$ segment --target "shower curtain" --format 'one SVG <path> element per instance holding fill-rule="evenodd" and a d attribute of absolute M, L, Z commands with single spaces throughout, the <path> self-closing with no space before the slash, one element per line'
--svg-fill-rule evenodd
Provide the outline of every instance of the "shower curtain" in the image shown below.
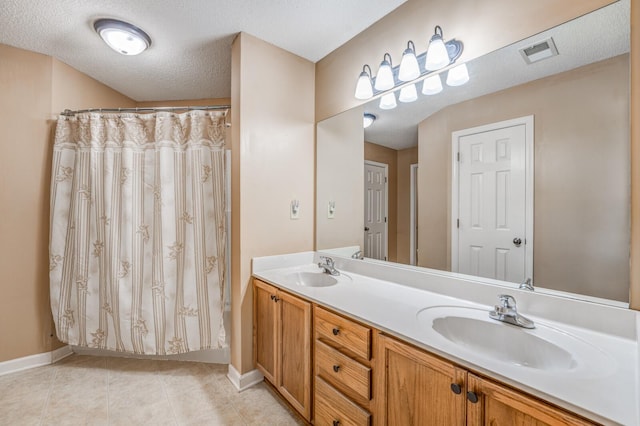
<path fill-rule="evenodd" d="M 225 261 L 225 187 L 224 183 L 225 111 L 191 111 L 179 114 L 164 112 L 149 114 L 90 112 L 59 118 L 55 135 L 52 170 L 50 241 L 50 294 L 52 311 L 58 339 L 72 345 L 143 354 L 163 355 L 223 347 L 225 341 L 223 321 Z"/>

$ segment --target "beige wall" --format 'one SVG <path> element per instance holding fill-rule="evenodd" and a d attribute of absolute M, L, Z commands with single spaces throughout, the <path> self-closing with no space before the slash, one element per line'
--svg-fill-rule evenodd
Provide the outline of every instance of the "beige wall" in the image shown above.
<path fill-rule="evenodd" d="M 535 186 L 534 195 L 534 280 L 538 286 L 617 300 L 628 301 L 629 277 L 629 190 L 629 56 L 622 56 L 448 107 L 425 120 L 419 125 L 419 229 L 420 265 L 440 269 L 450 269 L 450 248 L 449 221 L 451 173 L 451 132 L 528 115 L 534 115 Z"/>
<path fill-rule="evenodd" d="M 369 64 L 375 73 L 385 52 L 389 52 L 398 64 L 408 40 L 413 40 L 419 53 L 425 51 L 435 26 L 441 25 L 445 39 L 455 38 L 465 42 L 464 52 L 459 61 L 465 62 L 589 12 L 612 2 L 614 0 L 589 0 L 562 2 L 555 0 L 540 0 L 527 2 L 508 0 L 479 1 L 475 0 L 429 0 L 408 0 L 408 1 L 318 62 L 316 66 L 316 117 L 319 121 L 363 103 L 353 97 L 356 81 L 364 64 Z M 514 22 L 518 25 L 508 25 Z"/>
<path fill-rule="evenodd" d="M 405 264 L 410 264 L 410 236 L 411 228 L 410 223 L 411 205 L 410 201 L 411 195 L 411 187 L 410 183 L 411 171 L 411 164 L 418 164 L 418 146 L 410 148 L 404 149 L 397 151 L 397 214 L 396 218 L 397 222 L 397 250 L 396 261 Z"/>
<path fill-rule="evenodd" d="M 316 139 L 316 250 L 353 246 L 363 247 L 364 203 L 353 203 L 354 199 L 362 198 L 364 183 L 364 144 L 364 130 L 362 124 L 363 108 L 354 108 L 349 111 L 321 122 L 317 124 Z M 328 219 L 328 202 L 335 202 L 336 208 L 334 218 Z"/>
<path fill-rule="evenodd" d="M 365 141 L 364 146 L 364 160 L 374 161 L 388 165 L 388 223 L 388 261 L 396 262 L 397 244 L 396 230 L 397 222 L 397 151 L 393 149 Z"/>
<path fill-rule="evenodd" d="M 315 133 L 314 110 L 314 64 L 245 33 L 241 33 L 234 41 L 232 48 L 232 114 L 236 118 L 232 128 L 232 310 L 231 363 L 241 374 L 253 369 L 252 312 L 251 257 L 273 255 L 300 251 L 313 250 L 314 222 L 314 137 Z M 300 201 L 300 217 L 296 220 L 289 219 L 290 203 L 294 198 Z"/>
<path fill-rule="evenodd" d="M 0 267 L 3 272 L 0 286 L 3 296 L 0 300 L 0 362 L 21 357 L 50 351 L 62 345 L 52 336 L 53 325 L 49 303 L 48 257 L 50 168 L 55 117 L 61 110 L 101 106 L 135 106 L 131 100 L 53 58 L 0 44 L 0 156 L 0 233 L 4 243 L 0 248 Z"/>

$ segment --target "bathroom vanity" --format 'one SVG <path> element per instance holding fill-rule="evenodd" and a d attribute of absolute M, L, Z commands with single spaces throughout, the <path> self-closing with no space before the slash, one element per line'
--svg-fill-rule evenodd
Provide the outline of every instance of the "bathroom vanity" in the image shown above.
<path fill-rule="evenodd" d="M 319 253 L 311 252 L 254 259 L 254 346 L 256 366 L 288 402 L 308 421 L 318 425 L 481 424 L 638 424 L 638 348 L 635 311 L 489 285 L 478 286 L 466 277 L 344 258 L 334 258 L 340 275 L 332 276 L 318 269 Z M 487 315 L 501 294 L 507 292 L 516 298 L 519 310 L 535 322 L 536 328 L 529 330 L 493 320 Z"/>

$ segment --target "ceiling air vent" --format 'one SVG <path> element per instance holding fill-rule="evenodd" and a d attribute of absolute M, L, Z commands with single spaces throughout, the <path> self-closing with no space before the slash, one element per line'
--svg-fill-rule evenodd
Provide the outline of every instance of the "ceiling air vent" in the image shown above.
<path fill-rule="evenodd" d="M 530 64 L 558 55 L 558 51 L 552 38 L 550 38 L 543 41 L 537 43 L 529 47 L 523 48 L 519 50 L 523 58 L 527 64 Z"/>

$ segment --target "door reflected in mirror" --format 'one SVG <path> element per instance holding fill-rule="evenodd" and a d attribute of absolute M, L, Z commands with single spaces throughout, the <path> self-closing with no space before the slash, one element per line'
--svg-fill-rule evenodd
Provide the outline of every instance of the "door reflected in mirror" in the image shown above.
<path fill-rule="evenodd" d="M 377 100 L 318 123 L 317 152 L 317 250 L 345 247 L 363 249 L 366 257 L 447 271 L 454 271 L 515 283 L 531 278 L 536 289 L 544 289 L 627 303 L 629 290 L 630 196 L 629 131 L 629 0 L 621 1 L 467 63 L 470 79 L 466 86 L 454 87 L 433 96 L 420 96 L 417 102 L 399 105 L 395 110 L 380 110 Z M 486 143 L 470 135 L 487 136 L 489 126 L 531 116 L 532 146 L 520 149 L 503 136 Z M 551 39 L 559 54 L 531 64 L 523 59 L 522 50 Z M 386 186 L 375 188 L 376 174 L 366 171 L 366 163 L 386 166 Z M 364 112 L 376 115 L 376 121 L 366 129 L 361 128 Z M 522 175 L 512 169 L 514 160 L 529 162 Z M 327 219 L 327 205 L 335 201 L 335 218 Z M 475 234 L 492 235 L 488 240 L 477 239 Z"/>

